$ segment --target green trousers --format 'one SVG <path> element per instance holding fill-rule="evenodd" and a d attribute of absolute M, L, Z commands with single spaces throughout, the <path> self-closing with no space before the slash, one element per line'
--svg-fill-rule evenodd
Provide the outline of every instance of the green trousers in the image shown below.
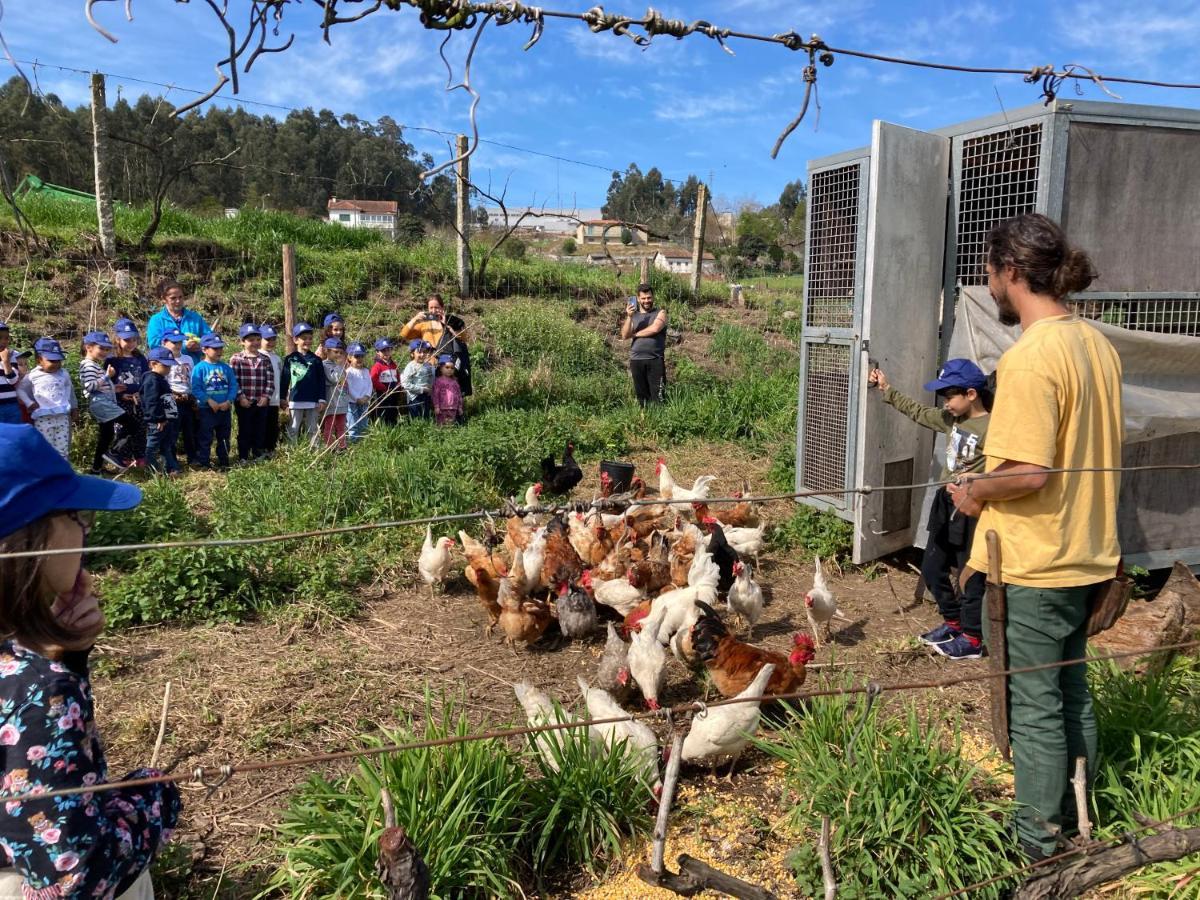
<path fill-rule="evenodd" d="M 1070 779 L 1076 757 L 1087 758 L 1089 781 L 1094 774 L 1096 762 L 1096 726 L 1086 674 L 1086 663 L 1009 676 L 1009 724 L 1018 808 L 1015 822 L 1018 841 L 1047 855 L 1055 853 L 1059 834 L 1073 831 L 1077 815 Z M 1006 636 L 1009 668 L 1018 668 L 1085 657 L 1087 602 L 1092 586 L 1046 589 L 1008 585 Z M 983 615 L 984 637 L 988 641 L 989 617 Z"/>

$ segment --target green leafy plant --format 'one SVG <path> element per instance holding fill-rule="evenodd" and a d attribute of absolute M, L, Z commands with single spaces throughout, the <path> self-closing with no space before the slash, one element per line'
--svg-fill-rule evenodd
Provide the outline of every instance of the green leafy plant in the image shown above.
<path fill-rule="evenodd" d="M 848 556 L 852 546 L 853 526 L 832 513 L 800 504 L 789 519 L 769 529 L 767 538 L 770 548 L 783 552 L 795 552 L 807 555 L 816 555 L 830 559 L 842 559 Z"/>

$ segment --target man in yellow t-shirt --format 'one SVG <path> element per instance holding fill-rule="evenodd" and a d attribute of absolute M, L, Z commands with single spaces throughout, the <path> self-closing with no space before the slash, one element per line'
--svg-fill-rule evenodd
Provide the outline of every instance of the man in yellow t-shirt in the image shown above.
<path fill-rule="evenodd" d="M 992 529 L 999 535 L 1008 613 L 1005 630 L 1011 669 L 1085 658 L 1088 599 L 1096 584 L 1114 577 L 1120 557 L 1116 524 L 1119 472 L 1056 472 L 1060 469 L 1113 469 L 1120 466 L 1123 431 L 1120 359 L 1105 337 L 1065 306 L 1066 295 L 1085 289 L 1095 276 L 1085 253 L 1069 247 L 1059 226 L 1044 216 L 1030 213 L 998 224 L 988 236 L 988 284 L 1003 324 L 1021 324 L 1022 336 L 1000 359 L 983 475 L 966 475 L 949 491 L 958 510 L 980 517 L 968 567 L 987 571 L 985 536 Z M 1086 678 L 1086 663 L 1009 676 L 1010 728 L 1017 804 L 1016 831 L 1022 849 L 1033 861 L 1051 855 L 1076 822 L 1068 775 L 1073 759 L 1084 755 L 1093 774 L 1096 762 L 1096 725 Z"/>

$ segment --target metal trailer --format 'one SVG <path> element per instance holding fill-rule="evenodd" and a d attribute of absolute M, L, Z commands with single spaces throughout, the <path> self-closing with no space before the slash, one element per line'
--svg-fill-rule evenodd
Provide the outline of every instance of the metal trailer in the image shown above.
<path fill-rule="evenodd" d="M 829 492 L 803 501 L 854 523 L 854 562 L 863 562 L 924 541 L 923 512 L 933 491 L 879 491 L 864 495 L 838 493 L 847 488 L 924 482 L 931 470 L 934 435 L 878 403 L 866 403 L 866 375 L 875 360 L 885 361 L 891 382 L 915 393 L 946 356 L 959 290 L 984 283 L 985 236 L 995 221 L 1035 210 L 1062 222 L 1072 241 L 1103 262 L 1101 275 L 1088 291 L 1070 298 L 1080 314 L 1134 329 L 1200 336 L 1200 110 L 1057 100 L 925 133 L 875 120 L 870 146 L 810 161 L 795 489 Z M 1200 515 L 1194 473 L 1127 474 L 1123 480 L 1119 526 L 1127 563 L 1157 568 L 1178 560 L 1200 564 Z M 1126 465 L 1200 460 L 1200 431 L 1125 446 Z"/>

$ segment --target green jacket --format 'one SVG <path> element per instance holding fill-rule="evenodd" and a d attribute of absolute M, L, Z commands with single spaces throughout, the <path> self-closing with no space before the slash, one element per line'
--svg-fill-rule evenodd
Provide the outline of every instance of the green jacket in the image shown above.
<path fill-rule="evenodd" d="M 892 387 L 884 392 L 883 400 L 919 425 L 947 435 L 946 454 L 940 479 L 947 480 L 953 476 L 967 472 L 982 471 L 985 463 L 983 447 L 990 417 L 986 415 L 973 418 L 956 418 L 943 409 L 923 405 Z"/>

